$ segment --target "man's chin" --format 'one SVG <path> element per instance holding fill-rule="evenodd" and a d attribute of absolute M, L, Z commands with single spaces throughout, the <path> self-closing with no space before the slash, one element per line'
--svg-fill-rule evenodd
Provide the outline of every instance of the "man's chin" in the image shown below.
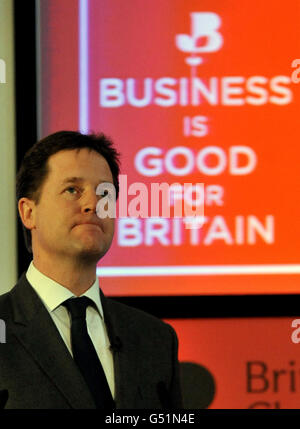
<path fill-rule="evenodd" d="M 77 259 L 83 261 L 91 263 L 97 263 L 106 253 L 108 249 L 105 250 L 98 247 L 93 247 L 95 248 L 89 247 L 91 248 L 82 248 L 78 251 L 77 255 Z"/>

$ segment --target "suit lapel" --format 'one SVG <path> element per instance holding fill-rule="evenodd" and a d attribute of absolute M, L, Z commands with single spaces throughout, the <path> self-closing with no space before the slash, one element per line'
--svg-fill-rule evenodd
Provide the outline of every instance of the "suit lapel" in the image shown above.
<path fill-rule="evenodd" d="M 71 408 L 95 408 L 92 398 L 83 379 L 47 310 L 34 290 L 28 282 L 24 272 L 15 288 L 11 292 L 11 296 L 13 312 L 13 316 L 12 331 L 22 345 L 30 354 L 36 363 L 49 378 L 65 398 Z"/>
<path fill-rule="evenodd" d="M 105 297 L 100 289 L 101 301 L 103 308 L 105 323 L 114 354 L 115 388 L 115 400 L 117 409 L 135 408 L 135 404 L 140 394 L 139 381 L 139 358 L 141 358 L 138 353 L 140 340 L 138 336 L 133 335 L 128 325 L 128 320 L 124 319 L 121 314 L 116 311 L 115 303 Z"/>
<path fill-rule="evenodd" d="M 47 310 L 36 293 L 27 280 L 24 272 L 14 289 L 10 292 L 13 314 L 12 331 L 20 343 L 30 354 L 35 362 L 48 377 L 65 398 L 71 408 L 95 408 L 92 398 L 83 379 Z M 140 339 L 129 328 L 126 320 L 116 309 L 115 303 L 105 297 L 100 289 L 105 322 L 109 338 L 112 345 L 118 342 L 120 347 L 113 347 L 115 379 L 115 395 L 116 407 L 120 409 L 134 408 L 136 402 L 141 393 L 139 386 L 139 361 L 140 357 L 138 353 Z"/>

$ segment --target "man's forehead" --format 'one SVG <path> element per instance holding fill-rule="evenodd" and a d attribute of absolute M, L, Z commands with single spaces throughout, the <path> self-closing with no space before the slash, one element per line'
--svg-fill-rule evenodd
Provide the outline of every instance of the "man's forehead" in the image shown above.
<path fill-rule="evenodd" d="M 49 172 L 52 177 L 62 182 L 66 183 L 68 181 L 73 183 L 86 181 L 89 177 L 93 177 L 93 181 L 95 174 L 100 181 L 111 181 L 112 175 L 110 168 L 105 158 L 97 152 L 93 150 L 89 151 L 86 147 L 79 150 L 78 149 L 70 150 L 63 150 L 56 153 L 48 159 Z"/>
<path fill-rule="evenodd" d="M 80 148 L 76 149 L 63 149 L 55 153 L 49 157 L 48 162 L 54 165 L 55 164 L 75 161 L 73 162 L 78 162 L 82 159 L 86 159 L 87 158 L 102 162 L 107 162 L 103 156 L 95 150 L 87 148 Z"/>

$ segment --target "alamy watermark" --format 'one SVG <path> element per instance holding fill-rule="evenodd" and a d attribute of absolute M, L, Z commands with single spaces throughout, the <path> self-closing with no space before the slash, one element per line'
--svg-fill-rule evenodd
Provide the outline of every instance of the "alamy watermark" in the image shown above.
<path fill-rule="evenodd" d="M 0 319 L 0 344 L 2 343 L 6 343 L 6 325 L 4 320 Z"/>
<path fill-rule="evenodd" d="M 6 64 L 4 60 L 0 58 L 0 84 L 2 83 L 6 83 Z"/>
<path fill-rule="evenodd" d="M 291 324 L 291 327 L 297 329 L 294 329 L 291 335 L 291 339 L 293 343 L 298 344 L 300 341 L 300 319 L 294 319 Z"/>
<path fill-rule="evenodd" d="M 296 69 L 292 72 L 291 79 L 293 83 L 299 83 L 300 81 L 300 59 L 294 59 L 292 62 L 291 67 Z"/>
<path fill-rule="evenodd" d="M 160 183 L 151 183 L 150 188 L 145 183 L 139 182 L 133 182 L 128 188 L 127 179 L 127 175 L 119 175 L 119 210 L 117 216 L 116 203 L 116 192 L 115 187 L 112 183 L 106 182 L 100 183 L 97 187 L 96 194 L 101 196 L 97 204 L 96 211 L 99 218 L 117 218 L 125 218 L 129 217 L 134 218 L 155 218 L 159 217 L 166 218 L 184 218 L 186 228 L 193 229 L 200 228 L 204 223 L 204 212 L 205 190 L 204 183 L 183 183 L 185 184 L 175 183 L 169 184 L 164 182 Z M 134 197 L 128 203 L 128 197 Z"/>

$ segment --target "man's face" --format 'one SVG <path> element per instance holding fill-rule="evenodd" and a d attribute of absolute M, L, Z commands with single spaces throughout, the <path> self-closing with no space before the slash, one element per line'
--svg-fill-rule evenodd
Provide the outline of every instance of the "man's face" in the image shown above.
<path fill-rule="evenodd" d="M 100 196 L 96 195 L 96 189 L 99 183 L 108 182 L 113 183 L 113 177 L 107 162 L 99 153 L 82 148 L 80 151 L 74 150 L 63 150 L 51 156 L 48 161 L 49 173 L 42 187 L 41 197 L 38 205 L 34 205 L 33 212 L 34 226 L 31 230 L 32 234 L 33 253 L 43 257 L 64 257 L 79 258 L 83 257 L 97 261 L 104 255 L 111 245 L 114 231 L 114 218 L 107 218 L 101 219 L 97 216 L 96 209 Z M 81 177 L 81 181 L 67 181 L 68 178 Z M 91 222 L 99 225 L 84 224 L 84 222 Z"/>

